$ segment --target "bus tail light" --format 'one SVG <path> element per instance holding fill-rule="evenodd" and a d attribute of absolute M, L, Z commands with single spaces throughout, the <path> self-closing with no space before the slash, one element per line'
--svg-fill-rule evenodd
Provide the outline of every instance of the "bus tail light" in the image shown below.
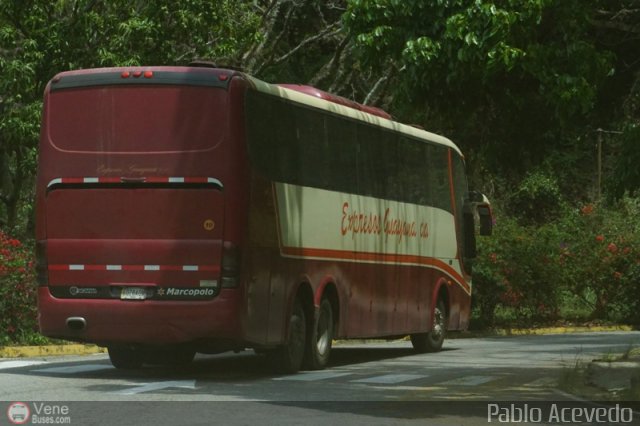
<path fill-rule="evenodd" d="M 240 251 L 239 247 L 229 242 L 225 242 L 223 248 L 221 267 L 221 288 L 234 288 L 238 286 L 240 267 Z"/>
<path fill-rule="evenodd" d="M 37 241 L 36 244 L 36 272 L 37 282 L 39 286 L 48 286 L 48 263 L 46 253 L 46 241 Z"/>

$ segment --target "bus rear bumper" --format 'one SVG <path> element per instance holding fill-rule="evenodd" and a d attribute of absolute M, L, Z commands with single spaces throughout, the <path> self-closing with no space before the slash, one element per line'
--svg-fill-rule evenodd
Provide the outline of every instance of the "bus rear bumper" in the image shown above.
<path fill-rule="evenodd" d="M 127 301 L 107 299 L 63 299 L 53 297 L 47 287 L 40 287 L 38 294 L 38 319 L 41 333 L 49 337 L 106 345 L 114 343 L 167 344 L 207 340 L 220 340 L 243 341 L 239 324 L 240 298 L 238 292 L 233 290 L 224 290 L 214 299 L 207 301 Z"/>

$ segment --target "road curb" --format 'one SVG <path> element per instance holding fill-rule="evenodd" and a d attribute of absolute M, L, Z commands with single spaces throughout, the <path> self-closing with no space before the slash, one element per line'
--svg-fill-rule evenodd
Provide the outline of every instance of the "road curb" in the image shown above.
<path fill-rule="evenodd" d="M 0 347 L 0 358 L 21 358 L 47 356 L 76 355 L 85 355 L 89 354 L 102 353 L 106 352 L 106 349 L 94 345 L 82 344 L 64 344 L 62 345 L 25 346 L 14 346 Z"/>
<path fill-rule="evenodd" d="M 456 333 L 451 333 L 446 337 L 459 338 L 489 337 L 496 336 L 512 336 L 533 335 L 556 334 L 576 333 L 597 332 L 632 331 L 636 328 L 626 325 L 612 325 L 610 326 L 574 326 L 552 327 L 546 327 L 526 329 L 518 328 L 511 329 L 507 328 L 479 331 L 467 331 Z"/>

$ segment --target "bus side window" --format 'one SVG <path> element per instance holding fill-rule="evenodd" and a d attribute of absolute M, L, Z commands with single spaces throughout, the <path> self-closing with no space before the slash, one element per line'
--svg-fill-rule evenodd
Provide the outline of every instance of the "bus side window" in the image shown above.
<path fill-rule="evenodd" d="M 432 198 L 434 207 L 442 209 L 449 212 L 452 212 L 451 196 L 449 181 L 448 154 L 446 148 L 439 146 L 433 146 L 429 145 L 429 167 L 432 174 L 430 182 L 434 183 L 432 189 L 433 196 Z"/>
<path fill-rule="evenodd" d="M 472 259 L 476 257 L 476 248 L 475 231 L 473 211 L 470 207 L 468 186 L 464 163 L 461 157 L 453 153 L 452 163 L 453 173 L 453 184 L 457 218 L 456 222 L 458 227 L 457 231 L 459 236 L 458 241 L 460 250 L 464 257 L 464 267 L 467 273 L 471 274 L 472 264 Z"/>
<path fill-rule="evenodd" d="M 358 194 L 377 198 L 397 200 L 401 198 L 400 192 L 401 186 L 398 179 L 397 156 L 397 136 L 389 131 L 364 124 L 359 124 L 357 128 L 358 146 Z"/>
<path fill-rule="evenodd" d="M 330 190 L 351 193 L 357 193 L 357 169 L 356 156 L 357 150 L 356 127 L 354 122 L 333 117 L 326 115 L 325 122 L 327 132 L 328 154 L 328 186 Z"/>
<path fill-rule="evenodd" d="M 427 150 L 429 146 L 427 144 L 405 137 L 400 137 L 400 141 L 398 145 L 398 153 L 399 163 L 403 166 L 398 170 L 401 189 L 401 198 L 411 203 L 423 205 L 431 205 L 429 170 L 429 166 L 427 162 Z"/>
<path fill-rule="evenodd" d="M 299 158 L 296 162 L 297 166 L 297 181 L 302 182 L 307 186 L 322 188 L 328 187 L 329 163 L 328 143 L 325 126 L 325 118 L 322 113 L 310 109 L 302 108 L 298 108 L 295 112 L 295 129 L 297 142 L 292 142 L 301 149 L 299 149 Z"/>
<path fill-rule="evenodd" d="M 286 102 L 277 98 L 252 91 L 247 91 L 246 106 L 246 122 L 248 146 L 250 159 L 256 169 L 270 179 L 277 181 L 295 182 L 298 177 L 297 166 L 298 150 L 293 125 L 285 118 L 292 113 L 292 107 Z"/>

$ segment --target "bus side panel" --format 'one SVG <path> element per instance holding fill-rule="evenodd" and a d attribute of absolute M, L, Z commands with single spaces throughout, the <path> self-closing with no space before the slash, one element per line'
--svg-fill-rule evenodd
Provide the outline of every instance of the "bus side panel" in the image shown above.
<path fill-rule="evenodd" d="M 419 330 L 425 327 L 428 322 L 428 308 L 430 304 L 433 270 L 426 268 L 412 268 L 407 279 L 409 281 L 403 286 L 404 292 L 403 296 L 406 309 L 406 325 L 405 330 Z"/>
<path fill-rule="evenodd" d="M 404 334 L 409 331 L 426 330 L 428 321 L 414 329 L 414 324 L 420 322 L 420 315 L 409 320 L 409 304 L 414 305 L 418 285 L 431 289 L 440 277 L 431 273 L 438 270 L 459 287 L 469 287 L 460 271 L 456 257 L 455 224 L 453 215 L 442 209 L 296 185 L 274 183 L 279 241 L 283 255 L 293 258 L 308 259 L 343 265 L 348 276 L 349 314 L 348 333 L 359 336 Z M 424 297 L 426 310 L 430 313 L 434 305 L 431 294 Z"/>
<path fill-rule="evenodd" d="M 253 173 L 250 184 L 248 231 L 248 239 L 245 251 L 247 271 L 245 282 L 246 302 L 244 318 L 245 337 L 248 341 L 263 345 L 281 343 L 282 327 L 282 322 L 270 318 L 270 312 L 274 312 L 272 300 L 277 292 L 275 286 L 272 292 L 272 282 L 278 280 L 278 275 L 282 269 L 279 265 L 279 249 L 277 233 L 277 223 L 271 186 L 270 182 Z"/>
<path fill-rule="evenodd" d="M 339 265 L 345 277 L 337 284 L 342 286 L 344 296 L 341 301 L 345 313 L 341 313 L 340 336 L 342 337 L 349 338 L 361 336 L 364 332 L 363 327 L 369 320 L 371 304 L 371 289 L 365 286 L 360 285 L 352 278 L 358 276 L 358 271 L 359 265 L 351 263 L 343 263 Z"/>
<path fill-rule="evenodd" d="M 246 276 L 244 284 L 245 297 L 242 322 L 244 331 L 244 338 L 249 342 L 255 343 L 259 345 L 267 344 L 268 340 L 268 333 L 265 325 L 269 319 L 270 299 L 270 292 L 269 283 L 271 279 L 271 269 L 273 265 L 271 261 L 272 255 L 272 251 L 266 248 L 247 247 L 244 253 L 246 269 Z"/>
<path fill-rule="evenodd" d="M 334 258 L 312 258 L 321 254 L 313 250 L 305 251 L 303 247 L 280 247 L 281 241 L 279 225 L 284 220 L 276 215 L 276 195 L 272 183 L 254 173 L 251 184 L 249 227 L 249 244 L 247 252 L 249 276 L 246 281 L 246 293 L 245 336 L 248 341 L 263 345 L 281 344 L 284 340 L 289 311 L 298 285 L 303 282 L 309 282 L 314 293 L 321 283 L 328 279 L 334 280 L 338 289 L 340 308 L 340 321 L 336 336 L 342 338 L 377 337 L 422 332 L 429 329 L 434 302 L 432 296 L 435 283 L 442 278 L 452 283 L 448 287 L 450 306 L 450 329 L 458 329 L 461 304 L 468 303 L 469 295 L 444 272 L 425 266 L 393 264 L 349 258 L 349 254 L 341 253 Z M 316 232 L 331 232 L 327 229 L 317 228 Z M 329 251 L 326 256 L 335 255 Z"/>

